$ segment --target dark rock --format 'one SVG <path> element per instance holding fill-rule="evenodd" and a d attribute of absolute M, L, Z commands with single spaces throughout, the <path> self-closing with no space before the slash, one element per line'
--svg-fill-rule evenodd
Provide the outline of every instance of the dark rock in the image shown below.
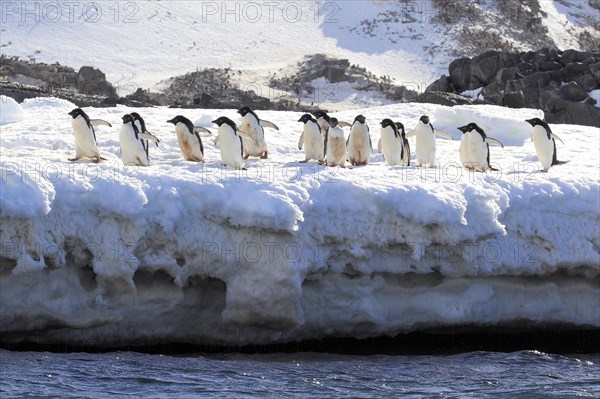
<path fill-rule="evenodd" d="M 524 94 L 521 90 L 514 92 L 510 92 L 504 95 L 501 99 L 499 105 L 505 106 L 511 108 L 522 108 L 526 106 Z"/>
<path fill-rule="evenodd" d="M 565 123 L 589 126 L 600 127 L 600 109 L 588 104 L 567 101 L 561 98 L 557 95 L 554 95 L 546 104 L 544 108 L 545 118 L 548 123 Z"/>
<path fill-rule="evenodd" d="M 582 62 L 592 57 L 592 54 L 571 49 L 568 49 L 563 52 L 560 62 L 565 66 L 572 63 Z"/>
<path fill-rule="evenodd" d="M 588 74 L 583 76 L 576 80 L 576 83 L 580 85 L 586 92 L 590 92 L 592 91 L 600 88 L 600 83 L 590 74 Z"/>
<path fill-rule="evenodd" d="M 568 80 L 568 74 L 564 69 L 558 69 L 550 71 L 548 71 L 548 73 L 550 77 L 553 81 L 558 81 L 562 82 L 563 81 Z"/>
<path fill-rule="evenodd" d="M 522 62 L 518 64 L 517 63 L 516 67 L 522 75 L 527 76 L 532 74 L 536 72 L 534 65 L 528 62 Z"/>
<path fill-rule="evenodd" d="M 585 104 L 594 106 L 597 105 L 597 101 L 593 98 L 589 97 L 584 101 Z"/>
<path fill-rule="evenodd" d="M 537 62 L 535 65 L 535 69 L 538 71 L 546 71 L 559 70 L 563 68 L 563 65 L 562 65 L 555 61 L 544 60 L 544 61 Z"/>
<path fill-rule="evenodd" d="M 78 71 L 77 87 L 78 91 L 83 94 L 90 95 L 110 97 L 117 97 L 116 89 L 107 81 L 104 73 L 97 69 L 88 66 L 84 66 Z"/>
<path fill-rule="evenodd" d="M 524 78 L 524 75 L 522 75 L 517 67 L 511 67 L 509 68 L 501 69 L 497 74 L 494 80 L 494 83 L 499 83 L 504 84 L 512 80 L 518 80 Z"/>
<path fill-rule="evenodd" d="M 579 62 L 573 63 L 566 65 L 564 69 L 563 68 L 564 73 L 568 80 L 576 80 L 586 74 L 590 73 L 590 65 L 589 60 L 585 62 Z"/>
<path fill-rule="evenodd" d="M 446 75 L 441 75 L 443 76 L 431 84 L 426 88 L 425 92 L 451 92 L 450 83 L 449 79 Z"/>
<path fill-rule="evenodd" d="M 549 74 L 545 72 L 537 72 L 533 74 L 525 77 L 517 81 L 519 86 L 523 88 L 540 88 L 545 87 L 549 85 L 551 81 Z"/>
<path fill-rule="evenodd" d="M 500 59 L 499 55 L 495 54 L 486 57 L 480 60 L 473 59 L 471 63 L 471 83 L 479 84 L 479 87 L 487 85 L 491 83 L 501 68 L 500 63 Z"/>
<path fill-rule="evenodd" d="M 450 79 L 452 83 L 455 87 L 457 91 L 461 92 L 466 90 L 470 88 L 471 76 L 470 58 L 460 58 L 453 61 L 449 66 L 449 71 Z"/>
<path fill-rule="evenodd" d="M 591 74 L 598 83 L 600 84 L 600 61 L 599 63 L 595 63 L 591 65 L 590 65 L 589 69 Z"/>
<path fill-rule="evenodd" d="M 588 97 L 587 93 L 580 85 L 575 82 L 570 82 L 560 87 L 558 91 L 559 96 L 563 99 L 569 101 L 580 102 L 584 100 Z"/>
<path fill-rule="evenodd" d="M 442 105 L 448 106 L 461 105 L 468 105 L 473 104 L 473 100 L 467 97 L 452 93 L 440 92 L 426 92 L 417 97 L 416 101 L 420 103 L 426 103 Z"/>

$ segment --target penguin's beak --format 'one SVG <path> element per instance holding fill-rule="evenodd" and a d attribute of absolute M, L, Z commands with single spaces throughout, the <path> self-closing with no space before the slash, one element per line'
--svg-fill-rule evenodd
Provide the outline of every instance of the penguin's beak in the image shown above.
<path fill-rule="evenodd" d="M 210 123 L 217 124 L 218 124 L 218 120 L 214 120 Z"/>
<path fill-rule="evenodd" d="M 463 134 L 467 132 L 467 126 L 464 126 L 456 128 L 463 133 Z"/>
<path fill-rule="evenodd" d="M 525 120 L 526 122 L 533 126 L 533 119 L 528 119 L 530 120 Z"/>
<path fill-rule="evenodd" d="M 174 118 L 172 119 L 167 121 L 167 123 L 170 123 L 175 124 L 175 119 Z"/>
<path fill-rule="evenodd" d="M 303 119 L 301 118 L 296 122 L 303 122 Z"/>

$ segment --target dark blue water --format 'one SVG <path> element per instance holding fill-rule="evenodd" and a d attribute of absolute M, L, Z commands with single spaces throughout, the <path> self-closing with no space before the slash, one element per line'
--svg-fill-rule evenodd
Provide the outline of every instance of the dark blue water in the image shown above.
<path fill-rule="evenodd" d="M 392 397 L 417 398 L 600 398 L 600 354 L 563 356 L 527 351 L 507 354 L 479 352 L 448 356 L 380 356 L 364 357 L 318 354 L 235 355 L 209 356 L 181 356 L 149 355 L 125 352 L 104 354 L 61 354 L 0 351 L 0 397 L 84 398 L 125 397 L 183 398 L 200 397 L 245 398 L 279 397 L 370 398 Z"/>

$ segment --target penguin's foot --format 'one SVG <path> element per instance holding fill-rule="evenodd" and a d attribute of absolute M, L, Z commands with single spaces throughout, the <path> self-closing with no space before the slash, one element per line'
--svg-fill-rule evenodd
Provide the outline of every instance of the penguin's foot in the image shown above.
<path fill-rule="evenodd" d="M 250 157 L 250 154 L 245 154 L 243 159 L 246 160 Z"/>
<path fill-rule="evenodd" d="M 81 159 L 81 156 L 79 156 L 74 158 L 68 159 L 68 161 L 73 162 L 77 161 Z"/>
<path fill-rule="evenodd" d="M 94 157 L 93 159 L 93 163 L 97 163 L 96 164 L 100 163 L 101 159 L 100 157 Z"/>
<path fill-rule="evenodd" d="M 308 160 L 302 160 L 304 161 L 299 161 L 299 163 L 304 164 L 304 163 L 308 163 L 310 161 Z"/>
<path fill-rule="evenodd" d="M 260 159 L 268 159 L 268 152 L 266 151 L 262 153 L 260 157 Z"/>
<path fill-rule="evenodd" d="M 201 162 L 200 160 L 194 157 L 192 157 L 187 159 L 186 160 L 186 161 L 193 162 Z"/>

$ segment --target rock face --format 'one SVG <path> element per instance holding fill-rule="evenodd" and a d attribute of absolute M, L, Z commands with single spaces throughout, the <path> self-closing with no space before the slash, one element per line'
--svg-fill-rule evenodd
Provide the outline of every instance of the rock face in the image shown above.
<path fill-rule="evenodd" d="M 483 88 L 482 93 L 486 101 L 495 104 L 515 108 L 525 107 L 543 109 L 547 122 L 576 124 L 600 127 L 600 109 L 595 106 L 595 100 L 589 97 L 589 93 L 600 88 L 600 53 L 580 52 L 572 49 L 563 51 L 546 48 L 535 52 L 531 51 L 522 53 L 510 52 L 489 51 L 472 58 L 461 58 L 452 62 L 449 67 L 449 76 L 444 75 L 426 89 L 426 94 L 418 98 L 423 101 L 430 99 L 437 104 L 442 97 L 445 105 L 449 96 L 440 96 L 439 91 L 457 95 L 468 90 Z M 456 97 L 452 102 L 461 103 Z"/>

